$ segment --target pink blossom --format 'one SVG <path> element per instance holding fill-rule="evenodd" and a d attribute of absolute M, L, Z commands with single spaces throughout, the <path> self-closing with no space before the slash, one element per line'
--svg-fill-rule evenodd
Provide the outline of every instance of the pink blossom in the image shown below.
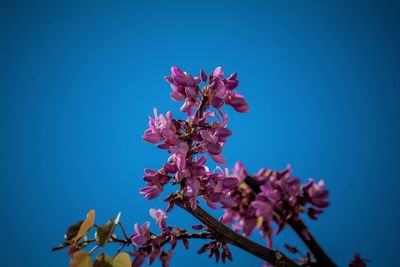
<path fill-rule="evenodd" d="M 164 148 L 166 144 L 167 145 L 176 145 L 180 143 L 180 142 L 176 135 L 176 128 L 175 123 L 172 117 L 173 117 L 172 112 L 168 111 L 165 116 L 162 114 L 158 115 L 156 107 L 153 109 L 154 117 L 149 116 L 149 128 L 144 132 L 143 139 L 147 142 L 157 144 L 155 143 L 165 142 L 158 147 Z"/>
<path fill-rule="evenodd" d="M 216 108 L 219 109 L 225 104 L 231 105 L 236 111 L 241 112 L 247 112 L 249 109 L 249 107 L 243 96 L 243 95 L 233 91 L 239 84 L 236 73 L 231 74 L 228 78 L 224 78 L 224 71 L 221 67 L 217 67 L 210 76 L 210 83 L 208 87 L 202 92 L 209 97 L 211 105 Z"/>
<path fill-rule="evenodd" d="M 156 220 L 156 224 L 162 229 L 166 227 L 166 220 L 167 216 L 163 210 L 159 209 L 150 209 L 149 214 L 150 212 L 151 217 L 155 219 Z"/>
<path fill-rule="evenodd" d="M 170 262 L 172 258 L 173 254 L 173 250 L 169 250 L 166 254 L 166 252 L 162 252 L 160 256 L 161 264 L 162 262 L 162 267 L 168 267 L 170 266 Z"/>
<path fill-rule="evenodd" d="M 150 200 L 155 198 L 159 196 L 163 190 L 162 186 L 148 186 L 143 188 L 139 191 L 141 195 L 144 195 L 146 199 Z"/>
<path fill-rule="evenodd" d="M 153 199 L 157 197 L 162 193 L 164 186 L 164 185 L 168 183 L 172 177 L 169 174 L 177 168 L 173 165 L 169 164 L 164 164 L 163 168 L 157 171 L 149 169 L 145 169 L 144 171 L 145 175 L 143 176 L 143 180 L 145 181 L 147 186 L 139 190 L 140 194 L 144 195 L 146 199 Z"/>
<path fill-rule="evenodd" d="M 147 243 L 150 236 L 150 231 L 149 233 L 148 228 L 150 224 L 149 222 L 145 222 L 141 227 L 136 223 L 134 226 L 135 234 L 131 238 L 132 243 L 135 245 L 143 245 Z"/>
<path fill-rule="evenodd" d="M 221 153 L 222 153 L 222 146 L 223 146 L 226 139 L 225 138 L 230 135 L 229 133 L 230 131 L 225 128 L 221 127 L 217 129 L 202 130 L 201 129 L 200 134 L 204 142 L 204 145 L 207 150 L 209 155 L 218 163 L 223 164 L 227 163 L 226 162 Z M 226 129 L 227 130 L 222 130 L 222 129 Z M 223 135 L 227 134 L 227 136 Z"/>
<path fill-rule="evenodd" d="M 238 178 L 241 182 L 249 175 L 244 167 L 243 163 L 239 162 L 236 162 L 233 169 L 232 167 L 232 170 L 233 176 Z"/>
<path fill-rule="evenodd" d="M 247 103 L 242 94 L 236 92 L 228 91 L 226 94 L 224 99 L 226 103 L 230 105 L 238 112 L 247 112 L 249 111 L 249 107 Z"/>
<path fill-rule="evenodd" d="M 171 69 L 171 76 L 164 77 L 167 82 L 171 85 L 172 91 L 170 95 L 173 100 L 179 102 L 185 100 L 185 102 L 181 108 L 181 111 L 190 114 L 193 110 L 195 108 L 199 106 L 199 103 L 196 98 L 197 98 L 199 90 L 198 83 L 202 80 L 198 77 L 194 77 L 188 73 L 184 72 L 174 65 Z"/>
<path fill-rule="evenodd" d="M 309 183 L 303 187 L 303 190 L 307 197 L 309 202 L 313 205 L 318 208 L 325 208 L 329 206 L 329 202 L 325 199 L 329 197 L 329 192 L 325 189 L 324 188 L 325 185 L 324 180 L 321 180 L 317 183 L 311 179 L 309 179 Z"/>

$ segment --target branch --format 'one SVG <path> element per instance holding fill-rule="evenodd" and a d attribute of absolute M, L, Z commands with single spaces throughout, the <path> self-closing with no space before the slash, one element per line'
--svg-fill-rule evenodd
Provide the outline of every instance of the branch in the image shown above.
<path fill-rule="evenodd" d="M 317 262 L 315 266 L 330 267 L 335 267 L 337 266 L 330 258 L 312 235 L 305 224 L 300 218 L 296 220 L 291 217 L 287 222 L 305 244 L 314 256 Z M 244 181 L 252 190 L 256 194 L 261 193 L 259 182 L 250 176 L 246 176 Z M 279 210 L 274 209 L 274 212 L 280 215 Z"/>
<path fill-rule="evenodd" d="M 208 232 L 189 232 L 185 231 L 183 232 L 178 233 L 180 234 L 175 235 L 178 240 L 187 239 L 214 239 L 214 235 L 212 233 Z M 116 242 L 121 244 L 122 245 L 126 246 L 127 245 L 131 245 L 131 239 L 123 240 L 115 238 L 112 238 L 112 242 Z M 168 236 L 163 242 L 158 245 L 161 247 L 163 246 L 171 240 L 171 236 Z M 157 235 L 153 234 L 151 234 L 155 236 Z"/>
<path fill-rule="evenodd" d="M 294 262 L 287 257 L 281 252 L 264 247 L 241 235 L 231 229 L 216 219 L 211 215 L 204 210 L 199 206 L 194 210 L 190 207 L 190 204 L 186 201 L 176 201 L 177 205 L 190 213 L 199 220 L 206 225 L 211 232 L 220 240 L 231 244 L 237 247 L 246 251 L 251 254 L 275 266 L 280 267 L 298 267 L 299 265 Z"/>

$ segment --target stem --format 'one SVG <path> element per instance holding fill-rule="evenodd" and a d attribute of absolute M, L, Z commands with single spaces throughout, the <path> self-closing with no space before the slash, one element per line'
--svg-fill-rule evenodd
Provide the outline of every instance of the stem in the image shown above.
<path fill-rule="evenodd" d="M 207 96 L 203 96 L 203 97 L 200 104 L 199 109 L 199 117 L 202 118 L 203 116 L 207 106 L 208 98 Z"/>
<path fill-rule="evenodd" d="M 287 222 L 305 244 L 314 256 L 316 262 L 315 266 L 328 267 L 335 267 L 337 266 L 322 248 L 310 232 L 304 222 L 300 219 L 296 219 L 290 218 Z M 244 181 L 252 190 L 256 194 L 261 193 L 259 182 L 250 176 L 246 176 Z M 280 212 L 274 208 L 274 212 L 278 214 L 278 216 Z"/>
<path fill-rule="evenodd" d="M 185 239 L 213 239 L 215 238 L 213 234 L 210 232 L 188 232 L 184 231 L 186 232 L 182 232 L 176 235 L 176 237 L 178 240 Z M 123 246 L 131 245 L 131 241 L 129 240 L 125 240 L 113 238 L 112 242 L 120 243 Z M 171 236 L 168 236 L 163 243 L 160 244 L 160 248 L 171 240 Z M 155 234 L 151 233 L 152 235 L 156 236 Z"/>
<path fill-rule="evenodd" d="M 119 225 L 124 236 L 126 240 L 129 240 L 129 237 L 128 237 L 124 228 L 121 222 L 118 222 L 118 226 Z"/>
<path fill-rule="evenodd" d="M 208 232 L 193 233 L 189 232 L 183 232 L 185 233 L 181 233 L 175 237 L 179 240 L 186 239 L 214 239 L 214 235 L 212 233 Z M 159 246 L 161 247 L 170 241 L 171 238 L 170 237 L 166 239 L 164 243 Z"/>
<path fill-rule="evenodd" d="M 226 242 L 246 251 L 251 254 L 275 266 L 280 267 L 297 267 L 300 266 L 291 260 L 280 251 L 274 250 L 264 247 L 241 235 L 231 229 L 216 219 L 211 215 L 204 210 L 198 205 L 195 210 L 191 208 L 189 203 L 186 201 L 176 201 L 177 205 L 190 213 L 199 220 L 206 225 L 211 232 L 218 238 L 218 240 Z"/>

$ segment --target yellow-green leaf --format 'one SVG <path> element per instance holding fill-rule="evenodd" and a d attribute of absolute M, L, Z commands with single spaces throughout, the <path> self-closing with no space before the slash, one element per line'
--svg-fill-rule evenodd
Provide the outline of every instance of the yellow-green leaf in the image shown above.
<path fill-rule="evenodd" d="M 115 256 L 112 261 L 112 266 L 115 267 L 131 267 L 131 259 L 128 253 L 122 252 L 124 253 L 120 253 Z"/>
<path fill-rule="evenodd" d="M 70 240 L 75 243 L 84 236 L 86 235 L 86 234 L 94 224 L 95 218 L 95 212 L 94 210 L 90 210 L 88 213 L 86 218 L 81 225 L 78 232 L 75 237 Z"/>
<path fill-rule="evenodd" d="M 97 244 L 99 247 L 103 247 L 109 240 L 111 236 L 114 232 L 116 225 L 118 224 L 121 213 L 119 213 L 115 219 L 111 219 L 99 227 L 98 228 L 96 232 L 96 240 Z"/>
<path fill-rule="evenodd" d="M 71 259 L 70 263 L 70 267 L 90 267 L 92 266 L 91 262 L 91 258 L 90 255 L 83 251 L 79 251 L 75 253 Z"/>

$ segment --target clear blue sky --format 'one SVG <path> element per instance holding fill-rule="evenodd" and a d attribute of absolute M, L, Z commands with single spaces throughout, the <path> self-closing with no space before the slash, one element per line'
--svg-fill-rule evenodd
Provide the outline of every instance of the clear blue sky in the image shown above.
<path fill-rule="evenodd" d="M 149 220 L 148 208 L 165 207 L 161 200 L 145 201 L 137 192 L 144 185 L 141 179 L 143 168 L 158 168 L 168 156 L 140 139 L 147 124 L 147 116 L 156 105 L 163 113 L 170 109 L 177 114 L 179 105 L 169 100 L 169 87 L 163 79 L 173 64 L 195 74 L 201 68 L 210 71 L 217 66 L 223 66 L 227 72 L 239 72 L 240 90 L 246 97 L 252 110 L 246 114 L 231 113 L 230 127 L 234 133 L 224 152 L 230 166 L 241 159 L 253 173 L 261 167 L 282 168 L 291 163 L 297 176 L 304 178 L 324 178 L 331 191 L 331 206 L 318 222 L 310 222 L 310 229 L 332 257 L 343 267 L 356 251 L 372 260 L 371 266 L 394 266 L 398 264 L 399 178 L 400 64 L 400 5 L 394 1 L 273 1 L 103 1 L 2 1 L 0 5 L 0 139 L 1 259 L 1 266 L 55 267 L 67 265 L 68 259 L 64 252 L 52 253 L 49 249 L 60 242 L 68 225 L 84 217 L 89 209 L 95 208 L 100 222 L 122 210 L 122 220 L 130 230 L 134 223 Z M 215 266 L 206 256 L 178 249 L 171 266 Z M 235 262 L 226 266 L 259 266 L 259 260 L 235 249 Z M 189 215 L 176 209 L 168 221 L 172 224 L 190 225 L 195 222 Z M 276 239 L 275 243 L 280 249 L 284 240 L 292 244 L 300 244 L 288 230 Z"/>

